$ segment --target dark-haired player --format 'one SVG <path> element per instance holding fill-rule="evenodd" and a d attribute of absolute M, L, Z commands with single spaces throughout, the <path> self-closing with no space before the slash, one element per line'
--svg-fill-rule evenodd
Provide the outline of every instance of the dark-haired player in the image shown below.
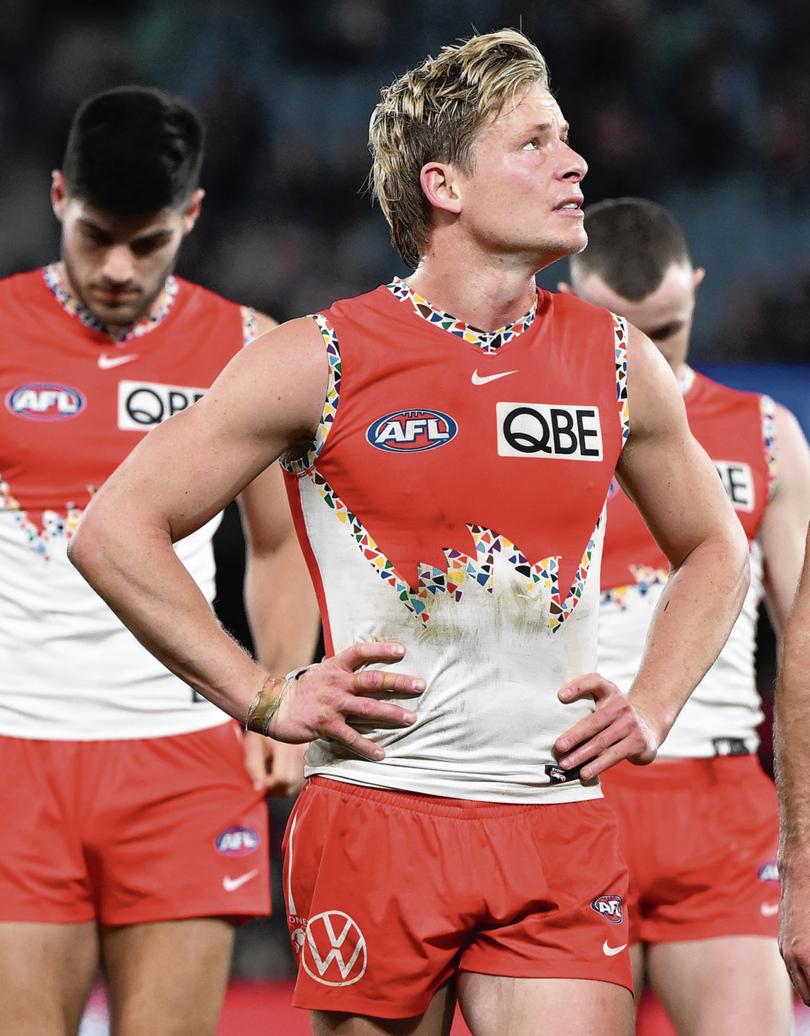
<path fill-rule="evenodd" d="M 644 970 L 682 1034 L 788 1033 L 790 1026 L 790 998 L 776 943 L 779 890 L 776 878 L 777 806 L 773 784 L 762 772 L 756 754 L 762 711 L 756 684 L 754 659 L 757 612 L 764 596 L 778 630 L 788 613 L 801 569 L 805 531 L 810 513 L 810 460 L 805 439 L 793 415 L 767 397 L 733 390 L 696 373 L 687 363 L 695 297 L 705 271 L 693 267 L 682 229 L 667 210 L 651 201 L 631 198 L 601 202 L 585 210 L 588 249 L 571 259 L 572 285 L 579 296 L 623 315 L 655 342 L 680 382 L 691 430 L 710 455 L 751 545 L 751 584 L 743 610 L 715 664 L 692 694 L 649 768 L 615 767 L 604 779 L 605 792 L 620 817 L 624 851 L 630 868 L 630 924 L 638 982 Z M 599 640 L 599 670 L 620 687 L 630 687 L 642 657 L 646 635 L 669 575 L 669 565 L 630 498 L 618 488 L 609 500 L 603 561 Z"/>
<path fill-rule="evenodd" d="M 195 1036 L 214 1032 L 227 975 L 234 920 L 269 911 L 264 785 L 284 780 L 245 772 L 241 734 L 231 720 L 157 663 L 68 564 L 65 549 L 93 493 L 152 428 L 194 403 L 246 341 L 274 323 L 173 275 L 178 249 L 200 215 L 203 126 L 189 105 L 154 90 L 126 87 L 100 94 L 81 106 L 73 122 L 61 171 L 54 171 L 50 199 L 62 227 L 61 262 L 0 281 L 0 766 L 0 1028 L 15 1035 L 74 1033 L 100 960 L 109 986 L 114 1032 Z M 250 547 L 248 604 L 257 644 L 274 665 L 287 668 L 314 647 L 315 618 L 278 471 L 268 469 L 241 497 Z M 218 507 L 203 528 L 176 545 L 177 556 L 209 602 L 213 595 L 212 539 Z M 180 481 L 186 460 L 179 458 L 157 480 Z M 277 768 L 294 769 L 286 745 L 275 759 Z"/>

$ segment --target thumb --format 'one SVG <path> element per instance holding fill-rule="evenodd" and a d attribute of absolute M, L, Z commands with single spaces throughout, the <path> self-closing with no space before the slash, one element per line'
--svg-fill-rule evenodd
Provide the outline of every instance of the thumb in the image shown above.
<path fill-rule="evenodd" d="M 592 673 L 578 676 L 561 687 L 558 693 L 559 700 L 564 703 L 570 703 L 586 697 L 592 697 L 598 701 L 609 696 L 615 686 L 598 674 Z"/>

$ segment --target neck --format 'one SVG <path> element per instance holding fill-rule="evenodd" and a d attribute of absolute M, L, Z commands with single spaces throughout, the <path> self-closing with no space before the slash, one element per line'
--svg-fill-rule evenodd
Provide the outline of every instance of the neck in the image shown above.
<path fill-rule="evenodd" d="M 413 290 L 425 298 L 435 307 L 480 330 L 492 331 L 517 320 L 530 310 L 536 295 L 534 268 L 525 262 L 498 255 L 483 255 L 467 249 L 460 252 L 432 248 L 407 282 Z"/>

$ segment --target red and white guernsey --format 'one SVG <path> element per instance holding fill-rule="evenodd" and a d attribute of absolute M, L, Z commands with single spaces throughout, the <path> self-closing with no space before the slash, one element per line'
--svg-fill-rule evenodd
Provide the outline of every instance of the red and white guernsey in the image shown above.
<path fill-rule="evenodd" d="M 659 752 L 659 757 L 696 758 L 756 750 L 759 741 L 756 730 L 763 716 L 756 686 L 754 661 L 757 615 L 763 594 L 762 554 L 756 538 L 775 478 L 773 402 L 767 397 L 731 389 L 690 370 L 682 386 L 691 431 L 713 460 L 751 545 L 751 584 L 740 615 L 718 659 L 690 697 Z M 669 566 L 636 509 L 625 494 L 614 483 L 608 505 L 602 572 L 602 602 L 599 630 L 599 672 L 627 691 L 638 669 L 648 626 L 668 576 Z"/>
<path fill-rule="evenodd" d="M 592 709 L 592 702 L 562 706 L 556 695 L 563 682 L 594 667 L 604 504 L 615 466 L 627 433 L 625 322 L 572 297 L 540 292 L 532 310 L 520 321 L 494 332 L 481 332 L 435 309 L 400 280 L 316 315 L 332 370 L 317 439 L 306 457 L 284 461 L 294 517 L 320 600 L 328 651 L 338 652 L 356 641 L 395 640 L 407 646 L 406 658 L 395 668 L 425 677 L 428 688 L 417 702 L 418 722 L 405 730 L 367 732 L 387 753 L 382 763 L 358 759 L 330 740 L 316 741 L 308 752 L 308 772 L 361 784 L 488 801 L 555 801 L 598 797 L 598 785 L 582 786 L 555 766 L 551 748 L 558 734 Z"/>
<path fill-rule="evenodd" d="M 191 282 L 169 278 L 163 310 L 142 322 L 116 344 L 89 312 L 72 298 L 60 282 L 56 266 L 0 280 L 0 706 L 0 734 L 37 739 L 107 739 L 152 737 L 194 731 L 226 722 L 227 716 L 204 700 L 195 701 L 190 687 L 166 671 L 133 637 L 66 559 L 66 545 L 93 493 L 153 426 L 196 401 L 243 343 L 243 326 L 251 315 Z M 217 519 L 176 545 L 177 553 L 208 597 L 214 598 L 214 568 L 211 541 Z"/>

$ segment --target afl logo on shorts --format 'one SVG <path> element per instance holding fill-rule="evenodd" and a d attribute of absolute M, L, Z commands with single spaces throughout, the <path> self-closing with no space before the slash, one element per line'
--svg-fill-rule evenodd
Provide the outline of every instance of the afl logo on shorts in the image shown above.
<path fill-rule="evenodd" d="M 623 921 L 622 900 L 621 896 L 609 894 L 605 894 L 595 899 L 591 904 L 592 909 L 598 913 L 608 922 L 614 924 L 619 924 Z"/>
<path fill-rule="evenodd" d="M 85 398 L 77 389 L 64 385 L 48 383 L 31 383 L 12 390 L 6 397 L 6 408 L 16 416 L 37 421 L 58 421 L 73 418 L 83 410 L 86 404 Z"/>
<path fill-rule="evenodd" d="M 342 911 L 326 911 L 311 918 L 308 922 L 301 952 L 301 964 L 308 975 L 317 982 L 326 986 L 339 987 L 352 985 L 360 980 L 366 972 L 368 957 L 365 938 L 356 922 Z"/>
<path fill-rule="evenodd" d="M 780 882 L 779 874 L 777 864 L 775 860 L 769 860 L 761 866 L 758 872 L 758 877 L 760 881 L 767 882 Z"/>
<path fill-rule="evenodd" d="M 455 437 L 458 431 L 457 422 L 447 414 L 431 409 L 413 409 L 393 412 L 378 419 L 367 429 L 366 437 L 368 442 L 376 448 L 387 452 L 402 453 L 424 452 L 447 444 Z"/>
<path fill-rule="evenodd" d="M 254 829 L 243 826 L 233 826 L 221 832 L 216 839 L 215 843 L 217 851 L 229 857 L 240 857 L 248 855 L 257 849 L 260 841 L 258 833 Z"/>

